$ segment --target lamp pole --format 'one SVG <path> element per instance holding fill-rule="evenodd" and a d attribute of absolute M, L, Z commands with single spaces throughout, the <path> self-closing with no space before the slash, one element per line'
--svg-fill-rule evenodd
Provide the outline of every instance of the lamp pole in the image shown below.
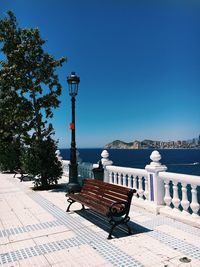
<path fill-rule="evenodd" d="M 70 122 L 71 136 L 71 142 L 70 155 L 69 174 L 69 181 L 67 185 L 67 192 L 79 192 L 81 188 L 79 183 L 78 182 L 78 167 L 76 155 L 76 149 L 75 130 L 75 98 L 78 93 L 78 88 L 80 80 L 80 78 L 74 73 L 76 72 L 71 72 L 70 76 L 67 77 L 67 81 L 69 86 L 69 94 L 71 97 L 72 117 L 71 124 Z"/>

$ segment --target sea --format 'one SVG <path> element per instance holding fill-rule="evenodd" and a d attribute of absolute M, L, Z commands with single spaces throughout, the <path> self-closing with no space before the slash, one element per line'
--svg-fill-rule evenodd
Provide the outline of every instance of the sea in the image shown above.
<path fill-rule="evenodd" d="M 200 176 L 200 149 L 157 149 L 162 157 L 160 162 L 168 167 L 167 171 L 171 172 L 194 175 Z M 141 149 L 136 150 L 128 149 L 108 149 L 109 159 L 113 161 L 113 165 L 118 166 L 137 168 L 144 169 L 147 164 L 150 164 L 151 160 L 150 161 L 150 156 L 153 150 L 149 149 Z M 101 154 L 103 150 L 102 148 L 82 148 L 78 149 L 79 154 L 80 158 L 85 162 L 97 163 L 101 158 Z M 66 160 L 70 160 L 70 149 L 59 149 L 62 157 Z"/>

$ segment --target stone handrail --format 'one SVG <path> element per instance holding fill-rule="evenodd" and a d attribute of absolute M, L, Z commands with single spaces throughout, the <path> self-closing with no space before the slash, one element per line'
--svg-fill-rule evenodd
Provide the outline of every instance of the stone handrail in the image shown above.
<path fill-rule="evenodd" d="M 159 177 L 164 180 L 166 179 L 176 181 L 174 182 L 179 182 L 189 184 L 200 185 L 200 176 L 191 175 L 178 173 L 166 172 L 159 172 Z"/>
<path fill-rule="evenodd" d="M 88 178 L 89 177 L 93 178 L 93 174 L 92 170 L 93 168 L 93 164 L 89 162 L 79 162 L 78 165 L 78 179 L 81 184 L 84 178 Z M 69 173 L 69 168 L 70 160 L 62 160 L 63 172 L 63 176 L 64 176 L 68 177 Z"/>
<path fill-rule="evenodd" d="M 89 162 L 82 162 L 78 164 L 78 170 L 79 182 L 82 183 L 82 180 L 85 178 L 93 178 L 93 174 L 92 170 L 93 168 L 93 164 Z"/>
<path fill-rule="evenodd" d="M 173 211 L 180 212 L 181 212 L 186 215 L 190 214 L 194 217 L 199 218 L 199 214 L 200 204 L 199 204 L 197 196 L 198 196 L 197 187 L 200 186 L 200 176 L 198 176 L 182 174 L 167 172 L 161 172 L 157 175 L 159 179 L 163 180 L 164 184 L 165 191 L 164 192 L 164 198 L 163 198 L 166 205 L 169 209 L 173 209 Z"/>
<path fill-rule="evenodd" d="M 129 168 L 117 166 L 106 166 L 105 168 L 107 180 L 107 182 L 131 188 L 136 189 L 137 192 L 133 195 L 145 201 L 148 197 L 148 183 L 147 178 L 148 180 L 148 174 L 146 170 L 142 169 L 133 168 Z"/>

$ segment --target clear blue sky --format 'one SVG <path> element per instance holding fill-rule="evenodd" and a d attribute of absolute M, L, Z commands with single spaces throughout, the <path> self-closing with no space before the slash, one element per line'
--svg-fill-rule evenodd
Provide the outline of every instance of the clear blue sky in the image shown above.
<path fill-rule="evenodd" d="M 66 77 L 72 71 L 76 71 L 81 80 L 76 103 L 76 129 L 77 147 L 102 147 L 107 143 L 117 139 L 129 142 L 136 140 L 150 139 L 157 140 L 182 140 L 197 137 L 200 132 L 200 2 L 191 0 L 186 1 L 166 0 L 70 0 L 0 0 L 0 6 L 1 18 L 8 9 L 14 11 L 20 27 L 39 27 L 41 35 L 47 42 L 45 47 L 48 52 L 58 58 L 66 56 L 69 60 L 58 72 L 63 89 L 60 108 L 55 110 L 53 122 L 60 147 L 69 147 L 71 138 L 70 131 L 68 126 L 71 119 L 71 106 Z"/>

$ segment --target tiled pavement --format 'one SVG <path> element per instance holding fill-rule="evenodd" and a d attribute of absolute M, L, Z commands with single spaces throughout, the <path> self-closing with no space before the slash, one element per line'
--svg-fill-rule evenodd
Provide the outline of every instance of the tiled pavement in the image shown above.
<path fill-rule="evenodd" d="M 64 189 L 45 191 L 35 191 L 31 190 L 32 182 L 23 182 L 9 174 L 0 174 L 0 262 L 1 266 L 52 266 L 56 267 L 69 266 L 77 267 L 81 266 L 85 267 L 94 266 L 100 267 L 117 266 L 123 267 L 134 266 L 147 266 L 151 267 L 158 266 L 168 267 L 175 266 L 193 266 L 200 267 L 200 229 L 195 228 L 162 216 L 156 216 L 132 205 L 130 214 L 131 220 L 130 224 L 134 232 L 132 236 L 127 236 L 124 230 L 121 228 L 114 232 L 115 236 L 112 240 L 107 240 L 109 226 L 105 219 L 90 210 L 80 211 L 80 205 L 76 204 L 72 205 L 73 211 L 69 213 L 65 212 L 67 204 Z"/>

